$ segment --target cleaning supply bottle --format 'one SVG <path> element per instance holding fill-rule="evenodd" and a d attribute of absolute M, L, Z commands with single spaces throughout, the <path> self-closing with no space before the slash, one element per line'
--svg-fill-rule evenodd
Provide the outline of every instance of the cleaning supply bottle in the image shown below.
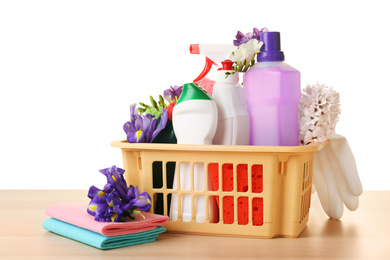
<path fill-rule="evenodd" d="M 217 71 L 217 79 L 213 91 L 213 97 L 216 103 L 218 111 L 218 123 L 216 133 L 213 140 L 213 144 L 228 145 L 249 145 L 249 139 L 250 135 L 249 126 L 250 122 L 248 113 L 246 110 L 245 105 L 242 99 L 241 88 L 238 84 L 238 74 L 232 69 L 233 63 L 231 60 L 226 60 L 222 62 L 222 69 Z M 234 73 L 231 75 L 227 76 L 225 72 Z"/>
<path fill-rule="evenodd" d="M 280 32 L 262 32 L 259 37 L 263 44 L 257 57 L 258 62 L 245 73 L 243 79 L 243 86 L 244 100 L 247 106 L 247 110 L 250 116 L 250 145 L 277 146 L 295 146 L 299 145 L 298 105 L 301 95 L 300 82 L 300 72 L 284 62 L 284 54 L 281 50 L 280 37 Z"/>
<path fill-rule="evenodd" d="M 173 109 L 173 127 L 177 140 L 177 144 L 195 144 L 204 145 L 211 144 L 217 128 L 218 116 L 217 107 L 215 102 L 212 97 L 205 92 L 198 86 L 194 83 L 183 84 L 183 90 Z M 172 189 L 176 189 L 178 184 L 177 177 L 180 172 L 180 190 L 191 190 L 191 164 L 188 162 L 181 162 L 176 164 L 177 169 L 179 166 L 179 171 L 176 170 Z M 193 169 L 194 191 L 205 191 L 205 168 L 204 163 L 193 163 Z M 206 202 L 204 194 L 195 197 L 195 212 L 196 222 L 206 222 Z M 183 222 L 190 222 L 192 217 L 191 194 L 180 196 L 181 202 L 181 213 Z M 209 197 L 209 222 L 213 223 L 217 222 L 218 214 L 218 209 L 215 198 Z M 172 221 L 178 220 L 178 199 L 177 194 L 172 194 L 170 217 Z M 211 187 L 211 179 L 208 177 L 209 183 L 208 187 Z"/>

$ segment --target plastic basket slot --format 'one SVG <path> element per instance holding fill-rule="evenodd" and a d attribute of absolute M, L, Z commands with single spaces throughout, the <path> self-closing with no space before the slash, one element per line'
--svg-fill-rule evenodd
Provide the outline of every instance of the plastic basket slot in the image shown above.
<path fill-rule="evenodd" d="M 258 220 L 263 218 L 253 218 L 253 212 L 252 199 L 250 201 L 249 198 L 254 193 L 259 193 L 263 192 L 263 165 L 259 164 L 254 164 L 250 166 L 250 176 L 248 170 L 248 164 L 243 164 L 241 163 L 236 165 L 232 163 L 209 163 L 208 168 L 212 184 L 213 190 L 219 190 L 222 185 L 222 191 L 224 195 L 221 206 L 218 201 L 220 216 L 224 224 L 231 224 L 235 222 L 241 225 L 245 225 L 249 223 L 249 220 L 256 219 L 256 225 L 262 225 Z M 262 204 L 257 204 L 257 211 L 262 213 Z M 236 197 L 233 196 L 237 193 Z"/>
<path fill-rule="evenodd" d="M 309 212 L 310 208 L 311 198 L 311 189 L 308 189 L 303 195 L 301 199 L 301 208 L 300 219 L 300 223 L 301 223 Z"/>
<path fill-rule="evenodd" d="M 289 156 L 287 155 L 280 155 L 279 157 L 278 155 L 279 163 L 279 174 L 284 175 L 287 171 L 287 162 L 289 158 Z"/>
<path fill-rule="evenodd" d="M 311 172 L 311 168 L 310 167 L 311 163 L 312 162 L 308 161 L 304 163 L 303 171 L 302 186 L 302 191 L 304 191 L 309 187 L 311 187 L 311 176 L 312 176 Z"/>
<path fill-rule="evenodd" d="M 138 170 L 142 170 L 142 162 L 141 157 L 137 157 L 137 168 Z"/>

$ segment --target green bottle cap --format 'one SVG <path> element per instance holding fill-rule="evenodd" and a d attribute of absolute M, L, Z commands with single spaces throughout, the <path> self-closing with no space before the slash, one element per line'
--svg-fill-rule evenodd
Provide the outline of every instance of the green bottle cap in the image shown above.
<path fill-rule="evenodd" d="M 187 83 L 183 85 L 182 93 L 176 103 L 176 105 L 182 102 L 190 100 L 213 100 L 213 98 L 207 93 L 206 93 L 204 89 L 200 87 L 196 84 L 192 82 L 193 83 Z"/>

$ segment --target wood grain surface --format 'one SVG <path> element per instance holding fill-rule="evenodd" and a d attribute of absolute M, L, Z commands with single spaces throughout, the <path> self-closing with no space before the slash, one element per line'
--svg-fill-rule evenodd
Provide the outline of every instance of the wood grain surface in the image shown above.
<path fill-rule="evenodd" d="M 0 190 L 0 259 L 120 259 L 124 258 L 133 259 L 281 259 L 390 259 L 390 191 L 365 191 L 360 198 L 360 205 L 357 211 L 351 212 L 346 209 L 340 221 L 328 219 L 321 207 L 316 194 L 313 195 L 309 223 L 298 238 L 285 238 L 261 239 L 191 235 L 168 233 L 161 234 L 155 242 L 122 248 L 104 251 L 49 232 L 42 228 L 42 223 L 47 217 L 44 210 L 47 206 L 58 203 L 81 202 L 88 202 L 87 191 L 75 190 Z"/>

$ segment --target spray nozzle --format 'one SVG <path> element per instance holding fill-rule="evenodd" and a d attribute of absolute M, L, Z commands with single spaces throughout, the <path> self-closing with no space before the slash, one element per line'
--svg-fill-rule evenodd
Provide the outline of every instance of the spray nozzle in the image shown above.
<path fill-rule="evenodd" d="M 191 44 L 189 49 L 191 54 L 201 54 L 206 56 L 206 63 L 204 68 L 200 75 L 192 82 L 197 82 L 204 78 L 208 74 L 211 69 L 213 65 L 220 67 L 222 62 L 237 48 L 233 45 L 229 44 Z"/>
<path fill-rule="evenodd" d="M 222 64 L 222 68 L 217 69 L 219 70 L 233 70 L 233 66 L 234 62 L 228 59 L 225 60 L 221 62 Z"/>

